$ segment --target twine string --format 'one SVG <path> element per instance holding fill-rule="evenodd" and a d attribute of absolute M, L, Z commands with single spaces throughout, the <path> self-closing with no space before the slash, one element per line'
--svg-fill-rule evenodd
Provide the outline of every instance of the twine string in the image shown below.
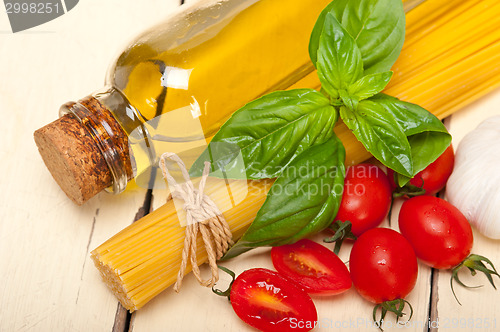
<path fill-rule="evenodd" d="M 171 189 L 171 193 L 172 197 L 181 199 L 185 202 L 183 207 L 186 212 L 187 226 L 186 225 L 184 244 L 182 255 L 182 260 L 174 287 L 175 292 L 179 292 L 183 278 L 186 273 L 187 263 L 190 262 L 193 274 L 201 285 L 208 287 L 212 287 L 218 280 L 218 270 L 216 261 L 221 258 L 233 243 L 232 238 L 232 234 L 226 221 L 222 214 L 212 199 L 204 193 L 206 183 L 210 169 L 210 162 L 206 162 L 198 189 L 194 187 L 186 167 L 180 157 L 174 153 L 166 152 L 161 155 L 160 160 L 160 168 Z M 201 276 L 197 258 L 197 243 L 198 233 L 200 233 L 208 257 L 208 261 L 211 271 L 211 278 L 204 280 Z M 166 167 L 166 160 L 169 159 L 177 163 L 186 182 L 180 184 L 175 180 Z"/>

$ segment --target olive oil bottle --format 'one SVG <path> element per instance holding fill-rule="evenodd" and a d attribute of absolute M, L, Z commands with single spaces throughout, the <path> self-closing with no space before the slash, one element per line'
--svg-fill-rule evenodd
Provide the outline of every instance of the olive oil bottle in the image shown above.
<path fill-rule="evenodd" d="M 307 49 L 310 34 L 319 13 L 331 0 L 202 0 L 190 6 L 183 6 L 166 20 L 137 37 L 120 55 L 110 68 L 106 81 L 106 87 L 79 101 L 64 104 L 60 112 L 61 118 L 35 132 L 35 139 L 45 163 L 60 186 L 75 203 L 82 204 L 97 193 L 111 186 L 114 193 L 122 192 L 130 180 L 135 179 L 140 186 L 153 187 L 159 156 L 166 151 L 180 153 L 188 151 L 187 165 L 205 148 L 208 141 L 233 112 L 247 103 L 271 91 L 288 88 L 314 70 Z"/>

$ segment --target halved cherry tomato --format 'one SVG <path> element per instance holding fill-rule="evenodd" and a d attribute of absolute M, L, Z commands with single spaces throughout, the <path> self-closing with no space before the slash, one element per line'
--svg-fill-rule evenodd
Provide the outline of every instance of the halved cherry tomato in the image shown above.
<path fill-rule="evenodd" d="M 425 195 L 434 195 L 444 188 L 448 179 L 453 171 L 454 165 L 454 151 L 451 144 L 437 159 L 423 170 L 418 173 L 410 180 L 409 184 L 419 188 L 423 188 L 425 191 Z M 394 171 L 388 168 L 388 176 L 392 186 L 394 190 L 397 188 L 394 177 Z"/>
<path fill-rule="evenodd" d="M 389 211 L 391 203 L 392 192 L 388 178 L 382 169 L 375 165 L 367 164 L 359 164 L 348 168 L 345 179 L 344 191 L 340 207 L 336 217 L 335 221 L 339 220 L 343 222 L 350 221 L 352 225 L 351 231 L 354 235 L 359 236 L 364 232 L 379 225 L 387 215 Z"/>
<path fill-rule="evenodd" d="M 317 314 L 316 309 L 312 300 L 308 294 L 292 281 L 271 270 L 258 268 L 245 271 L 238 276 L 232 285 L 230 296 L 230 300 L 235 313 L 246 323 L 262 331 L 308 331 L 316 326 L 317 318 Z"/>
<path fill-rule="evenodd" d="M 351 277 L 354 285 L 361 296 L 370 301 L 376 303 L 401 299 L 407 296 L 414 287 L 416 282 L 418 271 L 417 259 L 413 250 L 409 242 L 400 234 L 392 229 L 382 228 L 375 228 L 366 232 L 359 237 L 354 244 L 351 252 L 349 261 Z"/>
<path fill-rule="evenodd" d="M 333 295 L 341 293 L 349 289 L 352 284 L 349 272 L 347 268 L 337 255 L 325 247 L 315 242 L 308 239 L 302 239 L 294 244 L 281 246 L 272 248 L 271 253 L 272 262 L 277 271 L 288 278 L 293 280 L 299 284 L 310 294 L 325 295 Z"/>
<path fill-rule="evenodd" d="M 435 268 L 442 269 L 447 269 L 458 265 L 470 254 L 473 243 L 473 235 L 471 227 L 464 215 L 458 209 L 448 202 L 440 198 L 432 196 L 418 196 L 410 199 L 403 203 L 399 216 L 399 227 L 402 234 L 406 237 L 413 247 L 418 258 L 428 265 Z"/>

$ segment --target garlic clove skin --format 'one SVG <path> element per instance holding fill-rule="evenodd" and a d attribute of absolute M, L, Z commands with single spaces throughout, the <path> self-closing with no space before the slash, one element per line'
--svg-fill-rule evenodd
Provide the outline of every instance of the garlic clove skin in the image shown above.
<path fill-rule="evenodd" d="M 485 236 L 494 239 L 500 239 L 500 116 L 494 116 L 485 120 L 475 129 L 466 135 L 459 144 L 455 156 L 455 166 L 446 186 L 446 199 L 458 208 L 478 231 Z"/>

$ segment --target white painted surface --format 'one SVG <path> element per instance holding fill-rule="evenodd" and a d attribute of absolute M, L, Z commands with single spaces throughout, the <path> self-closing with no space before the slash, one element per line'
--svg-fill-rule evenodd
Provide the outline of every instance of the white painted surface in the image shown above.
<path fill-rule="evenodd" d="M 33 131 L 56 118 L 59 105 L 67 101 L 77 99 L 101 87 L 107 67 L 122 46 L 135 35 L 162 18 L 177 5 L 177 0 L 150 0 L 146 3 L 132 0 L 84 0 L 67 14 L 53 21 L 25 32 L 11 34 L 4 11 L 0 11 L 0 108 L 1 120 L 0 169 L 0 278 L 0 331 L 110 331 L 114 325 L 117 302 L 101 281 L 89 258 L 89 252 L 131 222 L 145 197 L 145 191 L 140 189 L 117 196 L 102 194 L 81 207 L 74 206 L 63 194 L 52 179 L 39 156 L 32 138 Z M 131 330 L 135 332 L 150 331 L 252 331 L 238 319 L 226 300 L 197 285 L 194 278 L 188 276 L 179 295 L 169 289 L 133 315 Z M 470 331 L 470 327 L 460 328 L 461 321 L 473 319 L 476 329 L 481 322 L 483 331 L 494 331 L 500 328 L 497 307 L 500 303 L 500 293 L 487 286 L 473 290 L 457 289 L 457 294 L 463 302 L 463 307 L 456 303 L 449 289 L 449 272 L 439 272 L 437 290 L 433 297 L 441 324 L 450 324 L 443 331 Z M 330 298 L 314 298 L 325 331 L 335 330 L 360 331 L 377 331 L 370 324 L 371 304 L 364 301 L 352 289 L 343 295 Z M 500 90 L 454 115 L 448 122 L 455 144 L 484 118 L 494 113 L 500 114 Z M 430 269 L 420 265 L 420 273 L 417 286 L 408 299 L 414 305 L 415 313 L 410 328 L 388 330 L 423 331 L 428 319 L 430 299 Z M 267 249 L 261 249 L 225 264 L 237 273 L 252 267 L 272 267 Z M 475 234 L 474 252 L 489 256 L 500 268 L 500 243 Z M 165 198 L 162 192 L 155 192 L 154 207 L 161 205 Z M 340 252 L 344 262 L 348 259 L 349 245 Z M 465 282 L 486 284 L 485 277 L 471 282 L 466 276 Z M 393 216 L 393 228 L 398 207 L 397 203 Z M 487 318 L 491 328 L 485 328 Z M 454 318 L 459 323 L 454 329 Z"/>

